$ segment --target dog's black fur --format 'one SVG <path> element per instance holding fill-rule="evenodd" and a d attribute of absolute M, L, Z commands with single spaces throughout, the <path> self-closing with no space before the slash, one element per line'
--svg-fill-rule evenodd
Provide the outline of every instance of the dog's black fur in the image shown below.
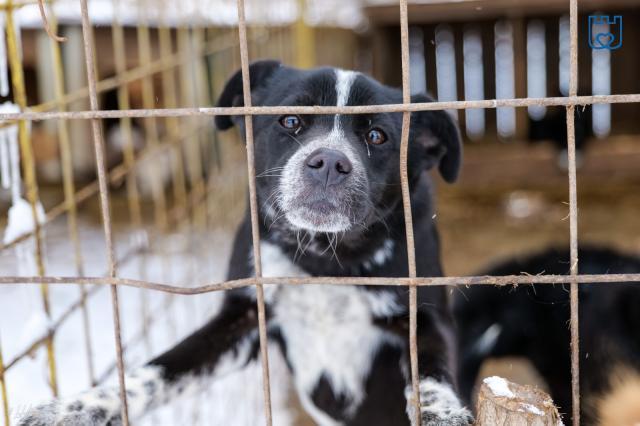
<path fill-rule="evenodd" d="M 359 277 L 359 276 L 401 277 L 408 274 L 401 190 L 399 183 L 401 114 L 383 113 L 356 116 L 253 116 L 258 198 L 264 276 L 293 272 L 303 275 Z M 409 388 L 408 293 L 406 287 L 335 287 L 336 286 L 266 287 L 266 310 L 270 339 L 278 343 L 289 365 L 304 405 L 318 424 L 407 425 L 413 412 L 405 396 Z M 220 314 L 174 348 L 148 363 L 137 376 L 133 374 L 134 392 L 142 391 L 144 410 L 131 410 L 135 416 L 179 393 L 187 377 L 218 374 L 223 360 L 233 356 L 237 364 L 246 364 L 258 354 L 256 297 L 251 288 L 227 292 Z M 455 181 L 461 163 L 461 143 L 456 125 L 445 111 L 418 112 L 411 115 L 409 173 L 418 276 L 440 276 L 439 241 L 433 214 L 432 185 L 428 170 L 437 166 L 445 181 Z M 472 418 L 454 394 L 454 330 L 444 287 L 420 287 L 418 291 L 418 345 L 422 425 L 468 425 Z M 252 101 L 254 105 L 370 105 L 402 102 L 401 91 L 384 86 L 368 77 L 331 68 L 298 71 L 273 61 L 256 62 L 250 66 Z M 228 274 L 229 280 L 254 276 L 250 217 L 248 213 L 237 232 Z M 217 103 L 223 107 L 243 105 L 242 79 L 239 72 L 231 78 Z M 37 410 L 20 423 L 23 425 L 47 424 L 39 420 L 46 417 L 63 418 L 75 414 L 60 404 Z M 244 117 L 216 116 L 217 128 L 224 130 L 236 125 L 244 133 Z M 332 324 L 329 334 L 315 334 L 317 323 Z M 319 147 L 298 164 L 296 154 Z M 353 382 L 353 367 L 366 376 Z M 371 368 L 348 364 L 353 357 Z M 412 98 L 414 102 L 430 101 L 425 95 Z M 136 378 L 147 375 L 137 391 Z M 328 356 L 335 357 L 328 364 L 317 364 Z M 302 333 L 307 340 L 291 340 Z M 366 347 L 374 336 L 376 347 Z M 315 343 L 315 352 L 304 352 Z M 385 134 L 387 142 L 377 144 Z M 108 413 L 115 420 L 118 411 Z M 334 383 L 347 383 L 342 389 Z M 287 270 L 275 266 L 286 264 Z"/>
<path fill-rule="evenodd" d="M 567 146 L 568 140 L 565 108 L 555 107 L 549 107 L 544 117 L 538 120 L 529 118 L 529 124 L 528 139 L 530 143 L 550 142 L 557 152 L 557 164 L 560 169 L 566 170 L 568 166 L 567 153 Z M 592 122 L 592 110 L 591 106 L 577 106 L 574 113 L 575 143 L 578 168 L 582 163 L 582 159 L 592 137 L 593 137 Z"/>
<path fill-rule="evenodd" d="M 454 312 L 459 327 L 460 373 L 460 391 L 466 398 L 470 398 L 480 367 L 486 359 L 513 356 L 527 357 L 548 383 L 553 398 L 569 423 L 571 418 L 571 384 L 569 315 L 569 285 L 548 285 L 544 284 L 501 287 L 470 287 L 456 297 Z M 640 372 L 640 288 L 635 283 L 581 284 L 579 288 L 580 374 L 583 425 L 597 422 L 593 402 L 610 392 L 612 375 L 622 366 Z M 488 275 L 550 274 L 559 275 L 568 274 L 570 266 L 568 249 L 550 249 L 537 254 L 507 261 L 480 273 Z M 640 273 L 640 258 L 603 248 L 587 247 L 578 250 L 580 274 Z"/>

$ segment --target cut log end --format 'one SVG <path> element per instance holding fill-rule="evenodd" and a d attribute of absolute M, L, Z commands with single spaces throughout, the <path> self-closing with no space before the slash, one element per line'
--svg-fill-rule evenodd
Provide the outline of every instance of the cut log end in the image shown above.
<path fill-rule="evenodd" d="M 563 424 L 560 416 L 550 396 L 537 388 L 515 384 L 499 377 L 490 377 L 483 380 L 478 396 L 476 406 L 476 426 L 491 426 L 495 425 L 516 426 L 559 426 Z"/>

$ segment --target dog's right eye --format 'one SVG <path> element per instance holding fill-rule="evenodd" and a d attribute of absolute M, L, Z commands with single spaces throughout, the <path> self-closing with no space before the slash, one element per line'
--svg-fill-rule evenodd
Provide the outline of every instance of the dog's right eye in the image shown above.
<path fill-rule="evenodd" d="M 302 124 L 300 117 L 296 115 L 285 115 L 287 116 L 282 116 L 279 120 L 280 125 L 285 128 L 291 130 L 296 130 L 300 128 Z"/>

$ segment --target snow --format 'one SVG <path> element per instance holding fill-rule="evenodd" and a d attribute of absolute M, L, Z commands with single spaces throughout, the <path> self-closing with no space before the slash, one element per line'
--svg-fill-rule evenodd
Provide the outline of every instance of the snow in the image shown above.
<path fill-rule="evenodd" d="M 510 390 L 507 380 L 503 378 L 496 376 L 492 376 L 484 379 L 483 381 L 490 389 L 495 396 L 511 398 L 515 398 L 515 394 Z"/>
<path fill-rule="evenodd" d="M 168 25 L 175 26 L 183 24 L 198 25 L 232 26 L 237 24 L 236 0 L 190 0 L 178 2 L 166 2 L 135 0 L 119 0 L 116 7 L 114 0 L 91 0 L 89 4 L 90 20 L 96 25 L 110 25 L 116 17 L 122 25 L 135 25 L 141 21 L 151 25 Z M 346 28 L 356 28 L 364 23 L 361 1 L 357 0 L 346 2 L 342 0 L 306 0 L 305 20 L 312 26 L 334 26 Z M 287 25 L 294 22 L 300 14 L 298 0 L 246 0 L 246 19 L 249 24 Z M 53 13 L 61 24 L 80 24 L 80 8 L 77 0 L 59 0 L 53 6 Z M 23 27 L 42 28 L 38 5 L 23 6 L 16 14 L 21 20 Z"/>
<path fill-rule="evenodd" d="M 4 232 L 3 243 L 6 245 L 26 234 L 32 233 L 35 227 L 35 223 L 31 206 L 27 201 L 21 198 L 13 200 L 13 204 L 9 210 L 8 219 L 8 224 Z M 45 220 L 45 213 L 42 204 L 38 202 L 36 206 L 38 221 L 41 225 Z"/>
<path fill-rule="evenodd" d="M 42 336 L 47 334 L 52 325 L 43 310 L 35 306 L 28 311 L 32 312 L 26 322 L 23 326 L 22 333 L 18 341 L 18 346 L 24 348 L 28 348 L 32 342 L 33 336 Z M 38 300 L 35 298 L 29 298 L 29 300 Z"/>
<path fill-rule="evenodd" d="M 193 233 L 181 232 L 147 242 L 146 233 L 116 226 L 114 235 L 117 257 L 121 258 L 133 248 L 149 245 L 151 251 L 145 256 L 127 256 L 118 268 L 118 276 L 188 286 L 224 280 L 232 239 L 231 232 L 223 230 Z M 172 346 L 205 322 L 220 308 L 221 294 L 215 293 L 192 296 L 172 296 L 162 293 L 123 287 L 119 288 L 123 342 L 127 347 L 125 362 L 127 369 L 136 367 Z M 229 374 L 215 382 L 199 395 L 177 400 L 147 416 L 136 424 L 148 426 L 231 424 L 251 426 L 263 423 L 263 399 L 260 362 L 253 362 L 242 371 Z M 5 364 L 29 347 L 28 343 L 45 336 L 49 323 L 42 312 L 42 300 L 39 285 L 0 285 L 0 343 Z M 54 344 L 60 396 L 71 396 L 88 388 L 89 378 L 81 311 L 76 310 L 56 332 Z M 40 347 L 6 372 L 10 414 L 15 419 L 35 404 L 51 398 L 45 349 Z M 108 384 L 117 384 L 114 366 L 115 355 L 110 297 L 107 287 L 101 287 L 88 299 L 89 327 L 93 349 L 93 362 L 97 377 L 105 377 Z M 57 276 L 77 275 L 73 259 L 73 246 L 68 237 L 65 218 L 58 218 L 45 227 L 46 275 Z M 288 410 L 291 386 L 285 362 L 279 352 L 270 348 L 270 364 L 274 425 L 292 425 L 295 420 Z M 101 276 L 107 271 L 103 233 L 100 224 L 81 216 L 79 229 L 86 276 Z M 0 251 L 0 275 L 35 275 L 34 265 L 26 265 L 30 260 L 17 257 L 25 255 L 33 257 L 33 243 L 32 239 L 17 245 L 16 251 Z M 56 322 L 68 308 L 79 299 L 80 289 L 76 286 L 59 285 L 49 287 L 52 322 Z M 145 310 L 155 319 L 150 320 L 148 340 L 141 337 L 142 314 Z M 0 403 L 0 418 L 4 417 Z"/>
<path fill-rule="evenodd" d="M 525 403 L 521 403 L 521 404 L 525 409 L 527 411 L 536 415 L 542 416 L 543 414 L 544 416 L 544 412 L 539 409 L 539 408 L 531 404 Z"/>

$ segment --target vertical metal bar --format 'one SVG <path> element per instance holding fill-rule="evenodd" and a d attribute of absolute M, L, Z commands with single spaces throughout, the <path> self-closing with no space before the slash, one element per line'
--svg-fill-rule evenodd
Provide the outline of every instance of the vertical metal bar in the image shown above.
<path fill-rule="evenodd" d="M 570 220 L 570 273 L 572 277 L 578 276 L 578 216 L 577 193 L 576 160 L 575 133 L 575 105 L 569 105 L 567 109 L 568 164 Z M 570 286 L 570 320 L 571 342 L 572 403 L 573 425 L 580 426 L 580 395 L 579 372 L 579 293 L 577 281 L 571 281 Z M 570 0 L 570 72 L 569 95 L 576 96 L 578 84 L 578 54 L 577 45 L 578 31 L 577 27 L 578 13 L 577 0 Z"/>
<path fill-rule="evenodd" d="M 5 371 L 4 361 L 3 359 L 1 342 L 0 345 L 0 395 L 2 399 L 2 403 L 4 415 L 4 426 L 10 426 L 9 406 L 8 401 L 8 395 L 6 386 L 5 375 L 4 377 Z"/>
<path fill-rule="evenodd" d="M 67 211 L 67 225 L 69 237 L 73 245 L 75 266 L 78 276 L 84 276 L 83 258 L 78 229 L 74 177 L 68 124 L 66 120 L 57 120 L 58 138 L 60 147 L 63 179 L 63 188 Z M 86 303 L 87 297 L 87 291 L 85 286 L 79 286 L 81 304 L 80 305 L 84 340 L 88 371 L 91 387 L 95 382 L 95 370 L 93 360 L 93 351 L 89 321 L 89 311 Z M 67 110 L 63 101 L 65 95 L 64 76 L 60 47 L 56 39 L 51 38 L 50 43 L 53 61 L 55 98 L 58 103 L 58 110 L 63 111 Z M 55 16 L 52 12 L 49 16 L 49 21 L 52 33 L 57 33 L 58 24 Z"/>
<path fill-rule="evenodd" d="M 18 122 L 19 141 L 22 161 L 22 165 L 28 201 L 30 205 L 34 224 L 35 246 L 35 256 L 37 268 L 37 273 L 40 277 L 45 275 L 42 233 L 37 211 L 37 204 L 39 200 L 34 157 L 27 126 L 23 119 Z M 6 33 L 7 49 L 13 89 L 14 102 L 19 106 L 21 111 L 25 111 L 27 106 L 26 93 L 24 79 L 24 73 L 21 61 L 13 15 L 13 7 L 12 0 L 8 0 L 6 6 Z M 53 330 L 48 337 L 46 342 L 47 356 L 51 388 L 54 396 L 58 395 L 55 355 L 53 340 Z M 44 313 L 50 320 L 49 288 L 47 284 L 40 284 Z"/>
<path fill-rule="evenodd" d="M 258 211 L 255 170 L 255 160 L 252 119 L 251 115 L 245 115 L 246 143 L 250 208 L 255 276 L 258 278 L 262 277 L 262 270 Z M 268 354 L 264 294 L 263 285 L 259 282 L 256 286 L 256 296 L 258 312 L 260 346 L 262 365 L 263 386 L 266 421 L 267 426 L 272 426 L 270 386 Z M 252 106 L 248 55 L 244 0 L 237 0 L 238 18 L 238 26 L 244 105 Z"/>
<path fill-rule="evenodd" d="M 415 278 L 417 274 L 415 255 L 415 247 L 407 165 L 410 123 L 410 112 L 403 112 L 400 157 L 400 171 L 403 207 L 406 233 L 409 278 Z M 420 408 L 417 332 L 417 288 L 414 284 L 409 287 L 409 341 L 411 376 L 413 393 L 413 402 L 415 413 L 415 421 L 417 426 L 421 425 Z M 410 90 L 410 73 L 408 31 L 407 0 L 400 0 L 401 42 L 402 76 L 403 105 L 411 103 Z"/>
<path fill-rule="evenodd" d="M 117 273 L 113 242 L 109 200 L 105 161 L 104 142 L 102 137 L 99 119 L 91 119 L 92 131 L 93 135 L 101 205 L 101 209 L 109 268 L 109 278 L 115 278 Z M 80 0 L 82 20 L 83 41 L 91 110 L 95 111 L 99 109 L 96 85 L 96 75 L 94 66 L 93 39 L 93 31 L 89 19 L 87 0 Z M 122 421 L 124 426 L 129 426 L 127 399 L 125 380 L 120 321 L 120 311 L 118 297 L 118 289 L 116 285 L 110 285 L 112 304 L 118 372 L 120 391 Z"/>
<path fill-rule="evenodd" d="M 131 171 L 127 174 L 126 183 L 127 201 L 131 223 L 136 230 L 143 230 L 142 214 L 139 191 L 137 184 L 135 168 L 136 164 L 136 157 L 132 129 L 132 118 L 124 117 L 119 120 L 124 139 L 123 155 L 126 168 Z M 123 75 L 127 70 L 125 34 L 123 27 L 118 18 L 121 12 L 121 0 L 114 0 L 114 6 L 115 12 L 111 27 L 115 66 L 117 75 Z M 142 336 L 147 354 L 151 355 L 151 342 L 149 336 L 148 318 L 149 316 L 148 299 L 146 290 L 140 290 L 140 314 L 142 321 Z M 130 108 L 130 101 L 128 89 L 128 85 L 125 83 L 118 86 L 118 109 L 125 110 Z M 139 279 L 147 280 L 146 267 L 148 254 L 144 250 L 140 255 L 140 259 L 138 263 L 138 269 Z"/>

